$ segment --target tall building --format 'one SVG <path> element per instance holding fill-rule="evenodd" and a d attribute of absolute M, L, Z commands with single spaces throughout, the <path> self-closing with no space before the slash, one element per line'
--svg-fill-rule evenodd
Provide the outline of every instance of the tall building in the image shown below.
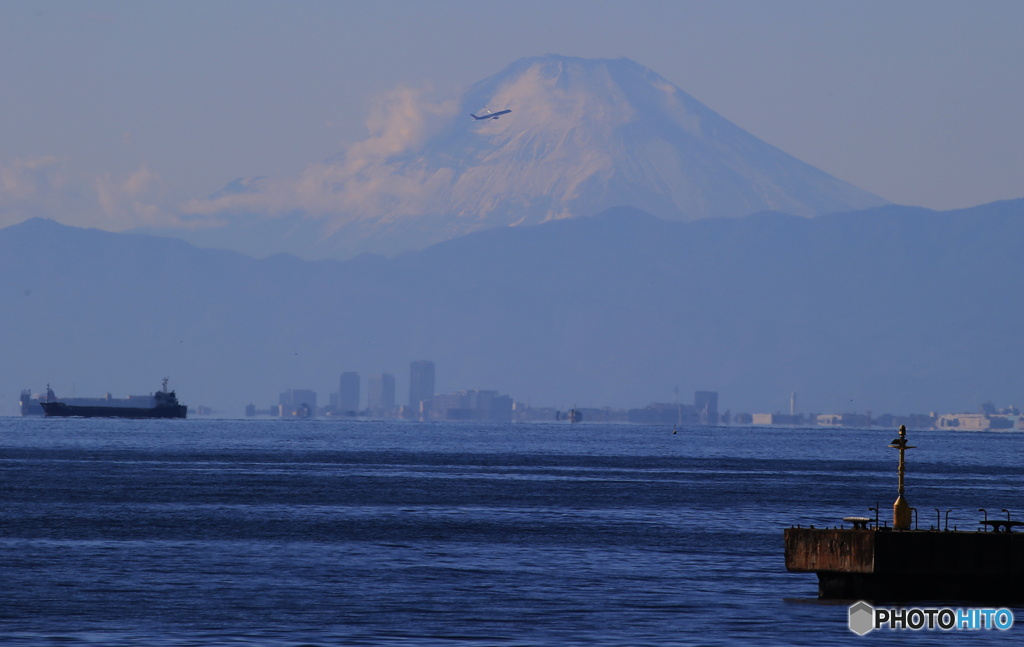
<path fill-rule="evenodd" d="M 415 410 L 418 410 L 420 401 L 431 399 L 434 395 L 435 381 L 435 367 L 434 362 L 426 360 L 419 360 L 411 362 L 409 406 Z"/>
<path fill-rule="evenodd" d="M 360 381 L 359 374 L 355 372 L 343 372 L 340 377 L 340 385 L 338 403 L 338 410 L 342 412 L 359 411 L 360 406 Z"/>
<path fill-rule="evenodd" d="M 700 415 L 700 423 L 707 425 L 717 425 L 719 421 L 718 408 L 718 392 L 711 392 L 699 391 L 695 393 L 694 401 L 694 405 Z"/>
<path fill-rule="evenodd" d="M 393 374 L 371 374 L 368 379 L 368 409 L 372 411 L 387 410 L 393 409 L 395 405 L 395 378 Z"/>

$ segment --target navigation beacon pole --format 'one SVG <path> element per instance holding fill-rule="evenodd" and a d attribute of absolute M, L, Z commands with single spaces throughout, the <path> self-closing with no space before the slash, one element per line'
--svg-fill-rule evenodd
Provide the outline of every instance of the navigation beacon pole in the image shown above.
<path fill-rule="evenodd" d="M 898 486 L 898 497 L 894 505 L 894 517 L 893 525 L 894 529 L 909 530 L 911 526 L 911 507 L 904 497 L 905 457 L 905 450 L 914 448 L 916 447 L 907 445 L 906 432 L 906 427 L 902 424 L 899 429 L 899 438 L 893 440 L 889 447 L 900 449 L 898 472 L 899 477 Z"/>

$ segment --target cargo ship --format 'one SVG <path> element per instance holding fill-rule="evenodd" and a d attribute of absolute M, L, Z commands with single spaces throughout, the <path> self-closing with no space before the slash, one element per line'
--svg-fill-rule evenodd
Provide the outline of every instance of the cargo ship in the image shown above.
<path fill-rule="evenodd" d="M 150 396 L 129 396 L 128 401 L 118 401 L 117 405 L 108 395 L 107 399 L 81 403 L 77 401 L 73 404 L 62 402 L 56 397 L 48 385 L 47 387 L 46 401 L 38 402 L 46 417 L 108 417 L 141 419 L 164 418 L 186 418 L 187 406 L 179 404 L 174 391 L 168 391 L 167 384 L 169 380 L 163 379 L 162 390 Z"/>

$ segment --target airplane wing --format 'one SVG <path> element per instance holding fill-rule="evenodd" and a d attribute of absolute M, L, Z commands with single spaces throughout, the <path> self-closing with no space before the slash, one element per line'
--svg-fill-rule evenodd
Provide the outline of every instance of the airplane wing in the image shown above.
<path fill-rule="evenodd" d="M 511 112 L 510 108 L 496 113 L 491 113 L 488 109 L 487 113 L 479 116 L 471 113 L 471 117 L 472 117 L 476 120 L 497 119 L 501 115 L 503 115 Z"/>

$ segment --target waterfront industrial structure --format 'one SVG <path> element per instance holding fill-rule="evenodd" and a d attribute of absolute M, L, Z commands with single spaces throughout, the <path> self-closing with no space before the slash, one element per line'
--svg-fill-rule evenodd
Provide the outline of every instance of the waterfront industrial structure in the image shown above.
<path fill-rule="evenodd" d="M 317 395 L 313 390 L 305 389 L 290 389 L 280 394 L 278 409 L 277 413 L 279 417 L 288 417 L 307 418 L 316 416 L 317 412 Z"/>
<path fill-rule="evenodd" d="M 993 414 L 971 413 L 938 414 L 933 412 L 926 414 L 912 414 L 901 416 L 886 414 L 874 417 L 870 413 L 800 414 L 793 415 L 777 413 L 735 414 L 733 423 L 737 425 L 767 426 L 836 427 L 852 428 L 891 427 L 901 425 L 913 430 L 924 430 L 939 429 L 969 431 L 1024 430 L 1024 417 L 1017 413 L 997 413 Z"/>

